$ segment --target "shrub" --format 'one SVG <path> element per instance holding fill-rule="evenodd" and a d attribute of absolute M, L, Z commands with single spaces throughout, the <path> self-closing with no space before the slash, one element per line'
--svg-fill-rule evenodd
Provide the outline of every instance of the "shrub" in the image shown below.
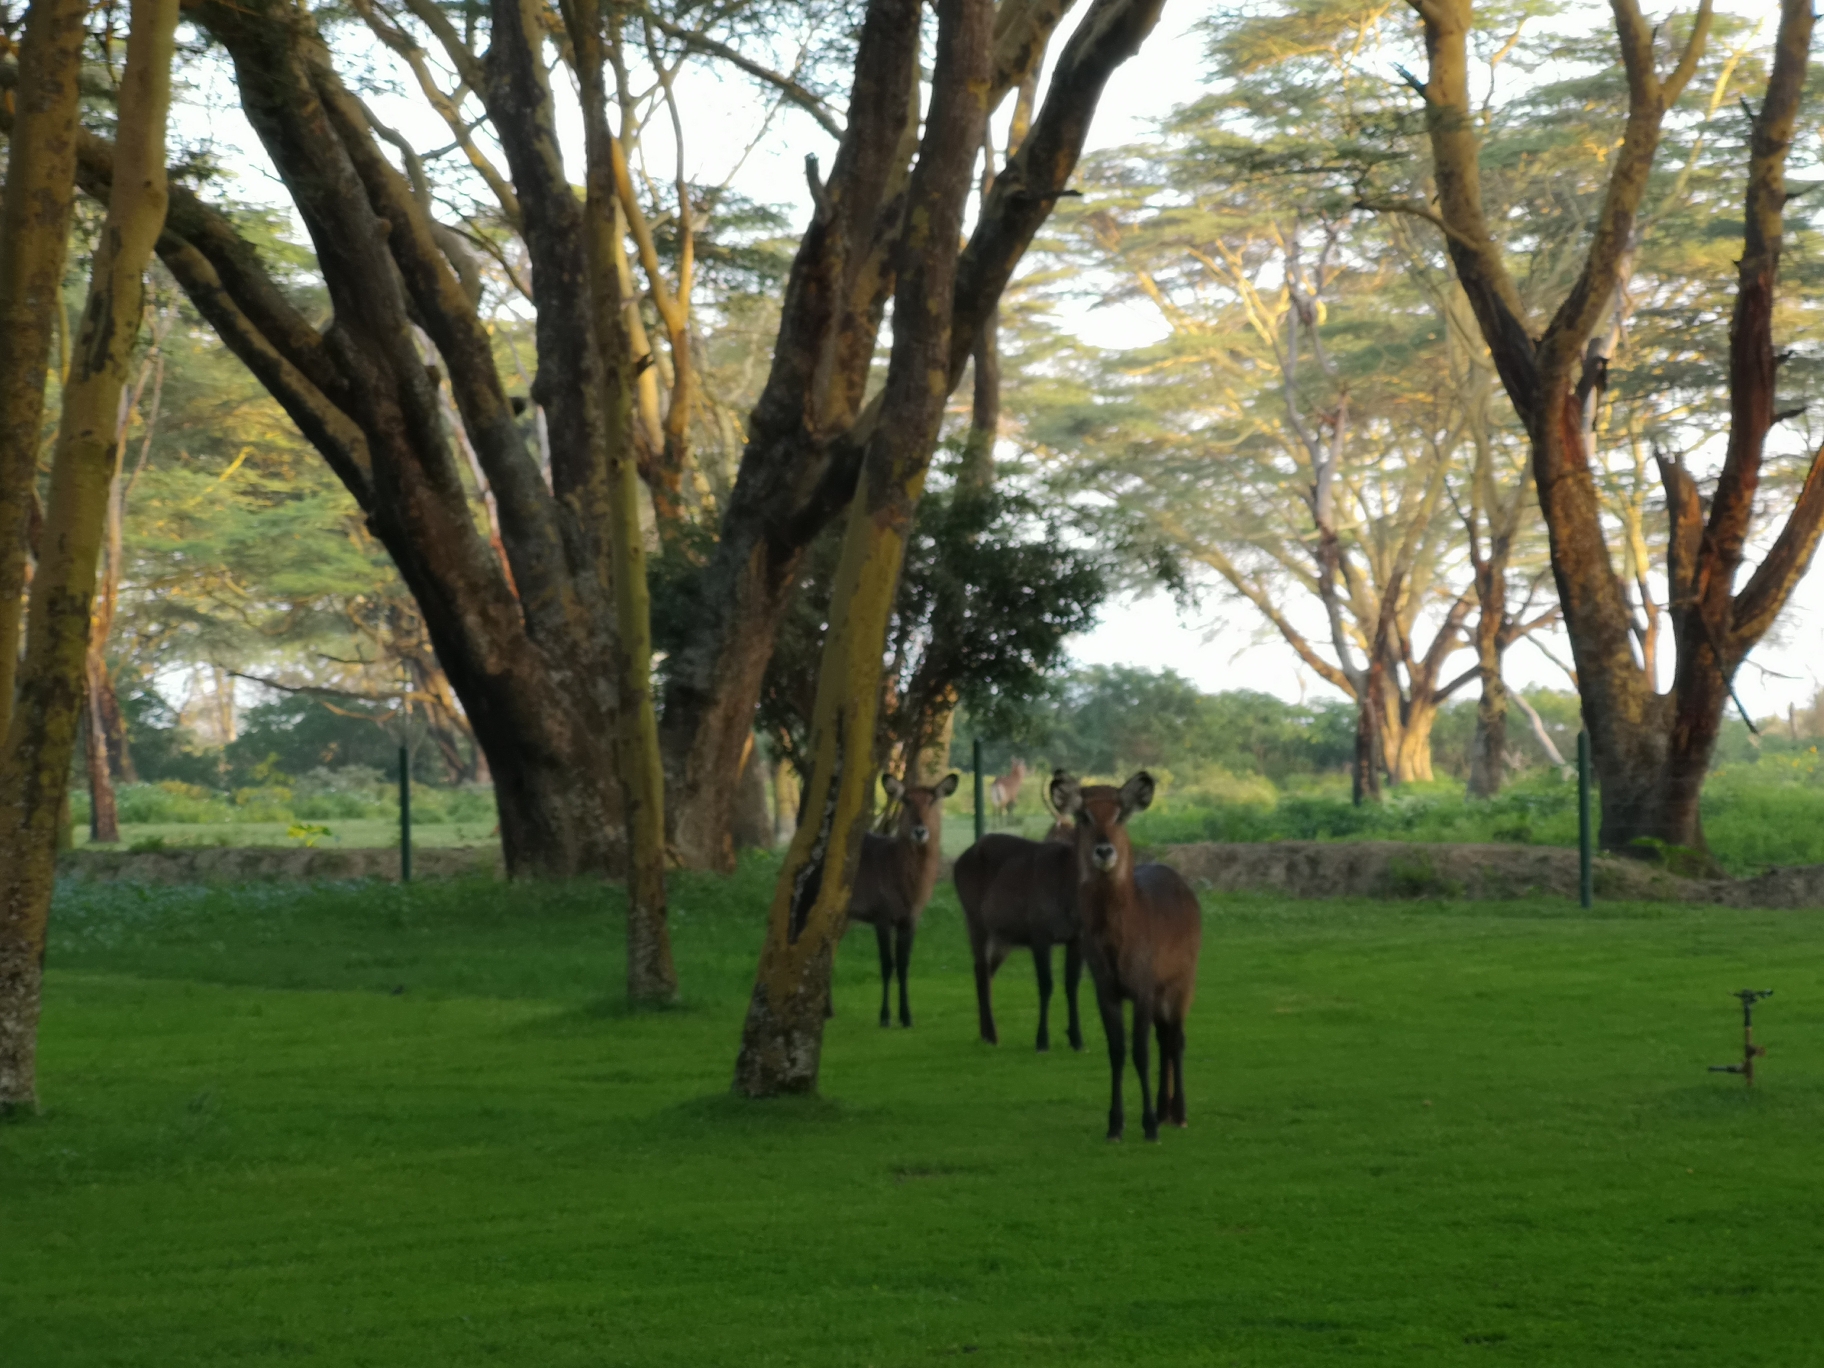
<path fill-rule="evenodd" d="M 243 820 L 231 802 L 205 788 L 175 780 L 168 780 L 155 784 L 122 785 L 117 791 L 117 804 L 120 820 L 125 823 L 202 824 Z"/>

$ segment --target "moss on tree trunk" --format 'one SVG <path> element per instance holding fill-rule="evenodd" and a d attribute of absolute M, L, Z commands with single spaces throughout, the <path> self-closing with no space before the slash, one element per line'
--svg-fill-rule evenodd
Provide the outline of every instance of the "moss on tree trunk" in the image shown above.
<path fill-rule="evenodd" d="M 118 407 L 143 309 L 145 271 L 166 214 L 164 143 L 178 0 L 133 0 L 126 67 L 119 96 L 120 137 L 113 194 L 92 262 L 90 287 L 63 402 L 39 566 L 33 582 L 18 699 L 0 761 L 0 1107 L 29 1106 L 35 1103 L 35 1052 L 45 936 L 53 881 L 58 822 L 67 796 L 67 777 L 82 715 L 92 602 L 114 463 Z"/>

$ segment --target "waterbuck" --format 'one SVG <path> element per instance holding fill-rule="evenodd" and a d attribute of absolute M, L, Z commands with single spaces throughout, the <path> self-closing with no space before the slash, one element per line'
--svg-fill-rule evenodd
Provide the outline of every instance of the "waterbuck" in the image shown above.
<path fill-rule="evenodd" d="M 1133 1002 L 1133 1061 L 1140 1080 L 1144 1138 L 1157 1141 L 1160 1116 L 1180 1126 L 1186 1125 L 1183 1071 L 1186 1018 L 1193 999 L 1201 935 L 1201 911 L 1194 893 L 1175 871 L 1156 862 L 1135 866 L 1126 822 L 1152 802 L 1155 786 L 1149 773 L 1138 771 L 1121 788 L 1105 785 L 1082 786 L 1066 772 L 1055 773 L 1050 790 L 1057 812 L 1074 820 L 1078 910 L 1082 921 L 1083 952 L 1093 979 L 1107 1039 L 1112 1077 L 1108 1140 L 1123 1136 L 1124 998 Z M 1148 1034 L 1156 1031 L 1160 1057 L 1157 1111 L 1148 1078 Z"/>
<path fill-rule="evenodd" d="M 1065 987 L 1068 1012 L 1068 1039 L 1073 1049 L 1084 1048 L 1077 1005 L 1082 958 L 1076 902 L 1074 832 L 1066 827 L 1061 841 L 1056 830 L 1044 843 L 1004 834 L 987 835 L 959 856 L 952 874 L 966 919 L 974 966 L 981 1037 L 991 1043 L 999 1043 L 991 1003 L 991 979 L 1015 946 L 1028 946 L 1033 953 L 1040 998 L 1037 1050 L 1049 1050 L 1048 1015 L 1052 991 L 1051 954 L 1054 943 L 1065 945 Z"/>
<path fill-rule="evenodd" d="M 991 814 L 1001 821 L 1010 820 L 1025 776 L 1030 773 L 1024 759 L 1016 758 L 1007 774 L 995 777 L 989 785 L 988 798 Z"/>
<path fill-rule="evenodd" d="M 900 805 L 893 836 L 865 833 L 848 910 L 850 921 L 872 924 L 877 933 L 882 980 L 881 1027 L 890 1027 L 889 989 L 896 971 L 899 985 L 899 1013 L 902 1027 L 912 1026 L 907 995 L 907 969 L 917 926 L 937 880 L 941 857 L 941 800 L 955 791 L 960 777 L 953 772 L 933 787 L 909 786 L 887 774 L 880 781 L 888 796 Z"/>

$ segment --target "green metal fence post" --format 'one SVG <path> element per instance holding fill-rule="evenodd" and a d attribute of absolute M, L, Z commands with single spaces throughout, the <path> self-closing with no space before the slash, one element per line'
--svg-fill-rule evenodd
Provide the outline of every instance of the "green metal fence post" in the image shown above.
<path fill-rule="evenodd" d="M 401 744 L 399 748 L 399 791 L 401 856 L 400 863 L 401 883 L 410 883 L 412 876 L 411 814 L 410 808 L 411 794 L 408 746 Z"/>
<path fill-rule="evenodd" d="M 1580 879 L 1580 904 L 1587 909 L 1593 905 L 1593 837 L 1591 803 L 1591 754 L 1590 737 L 1587 729 L 1578 733 L 1577 748 Z"/>
<path fill-rule="evenodd" d="M 974 791 L 974 818 L 975 838 L 978 842 L 982 840 L 986 832 L 985 787 L 982 758 L 982 742 L 977 736 L 973 741 L 972 752 Z"/>

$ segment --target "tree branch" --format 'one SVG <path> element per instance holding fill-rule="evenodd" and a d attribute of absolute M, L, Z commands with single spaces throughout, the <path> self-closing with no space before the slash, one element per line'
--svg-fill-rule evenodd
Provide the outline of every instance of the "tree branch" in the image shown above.
<path fill-rule="evenodd" d="M 648 10 L 645 17 L 656 28 L 693 51 L 725 61 L 752 77 L 777 89 L 784 98 L 805 111 L 834 138 L 841 140 L 844 131 L 842 124 L 826 102 L 792 77 L 774 70 L 701 31 L 684 27 Z"/>

